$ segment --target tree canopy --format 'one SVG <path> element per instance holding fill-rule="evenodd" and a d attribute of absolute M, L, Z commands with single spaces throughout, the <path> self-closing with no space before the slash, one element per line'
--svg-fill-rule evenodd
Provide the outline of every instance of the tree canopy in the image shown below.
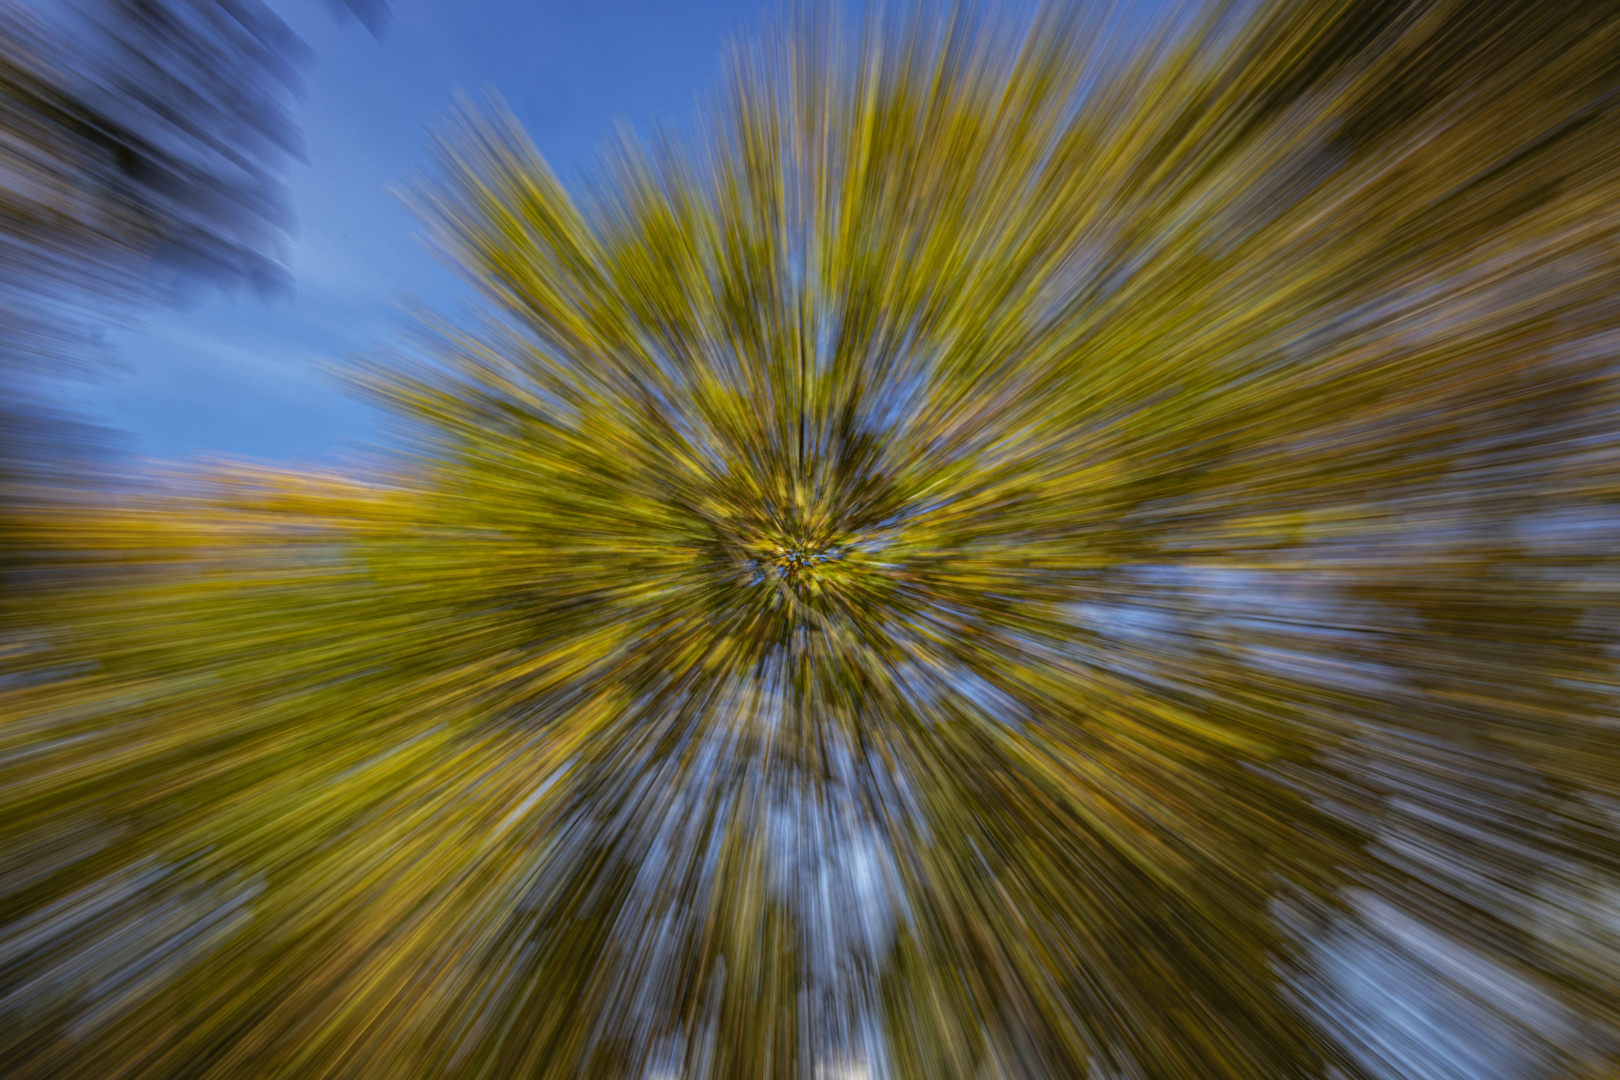
<path fill-rule="evenodd" d="M 414 342 L 352 371 L 356 385 L 392 409 L 414 450 L 344 474 L 229 466 L 174 475 L 165 491 L 33 513 L 0 730 L 0 1053 L 18 1076 L 1116 1077 L 1188 1080 L 1400 1075 L 1399 1050 L 1343 967 L 1356 948 L 1418 952 L 1440 992 L 1499 1030 L 1532 1075 L 1612 1076 L 1620 1046 L 1614 570 L 1620 10 L 1608 2 L 1276 1 L 1154 11 L 1049 2 L 1018 16 L 970 5 L 875 11 L 858 26 L 812 10 L 742 43 L 690 128 L 620 138 L 584 183 L 565 186 L 499 106 L 464 106 L 417 201 L 437 245 L 484 297 L 479 318 L 423 320 Z"/>

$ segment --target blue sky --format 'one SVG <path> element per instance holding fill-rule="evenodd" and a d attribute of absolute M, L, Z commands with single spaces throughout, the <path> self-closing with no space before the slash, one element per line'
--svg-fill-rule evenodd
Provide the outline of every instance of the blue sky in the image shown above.
<path fill-rule="evenodd" d="M 321 361 L 376 350 L 403 323 L 398 304 L 408 298 L 451 313 L 466 292 L 420 243 L 415 220 L 390 191 L 427 165 L 428 130 L 448 112 L 454 92 L 498 91 L 566 181 L 622 118 L 643 129 L 653 120 L 688 121 L 700 92 L 713 84 L 726 38 L 753 28 L 774 6 L 742 0 L 395 0 L 392 24 L 379 42 L 352 20 L 338 21 L 313 0 L 289 0 L 279 8 L 315 51 L 297 116 L 304 132 L 307 162 L 293 165 L 289 179 L 298 224 L 290 256 L 294 293 L 276 301 L 204 293 L 182 308 L 143 312 L 138 326 L 112 333 L 120 368 L 73 392 L 91 418 L 116 431 L 122 452 L 149 457 L 233 455 L 276 460 L 335 460 L 382 437 L 381 416 L 348 397 L 321 368 Z"/>

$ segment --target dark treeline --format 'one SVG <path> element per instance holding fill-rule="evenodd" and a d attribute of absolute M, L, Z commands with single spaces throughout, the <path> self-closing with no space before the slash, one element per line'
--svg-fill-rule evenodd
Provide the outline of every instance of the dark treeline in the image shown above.
<path fill-rule="evenodd" d="M 103 361 L 97 339 L 108 320 L 125 320 L 147 304 L 167 301 L 187 282 L 270 291 L 280 285 L 290 216 L 282 183 L 283 168 L 299 147 L 292 109 L 307 49 L 268 6 L 256 0 L 92 0 L 37 9 L 20 0 L 0 2 L 0 398 L 0 532 L 17 502 L 40 496 L 82 470 L 71 463 L 95 448 L 95 434 L 52 402 L 52 379 Z M 388 13 L 383 0 L 333 0 L 335 5 L 380 33 Z"/>

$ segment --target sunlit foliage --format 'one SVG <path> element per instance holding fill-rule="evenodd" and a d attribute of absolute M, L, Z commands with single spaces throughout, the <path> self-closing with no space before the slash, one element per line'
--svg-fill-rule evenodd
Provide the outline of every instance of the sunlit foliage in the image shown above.
<path fill-rule="evenodd" d="M 1457 1076 L 1613 1076 L 1620 1014 L 1616 597 L 1620 12 L 1610 3 L 1469 1 L 1112 9 L 1081 5 L 792 19 L 732 52 L 725 81 L 686 133 L 623 138 L 587 181 L 566 189 L 501 111 L 466 108 L 419 203 L 437 244 L 487 301 L 465 324 L 426 319 L 416 344 L 354 373 L 394 413 L 416 450 L 342 476 L 235 467 L 176 474 L 151 493 L 34 514 L 0 737 L 0 1057 L 24 1077 L 1253 1077 L 1416 1075 L 1438 1046 Z M 1456 1034 L 1410 1035 L 1416 1021 L 1378 973 L 1396 972 Z"/>

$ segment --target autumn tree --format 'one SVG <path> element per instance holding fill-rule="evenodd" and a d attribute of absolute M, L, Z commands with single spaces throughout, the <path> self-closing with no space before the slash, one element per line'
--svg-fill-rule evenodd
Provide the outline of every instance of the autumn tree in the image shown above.
<path fill-rule="evenodd" d="M 1620 11 L 1608 3 L 1282 3 L 1144 12 L 1052 3 L 1021 20 L 972 7 L 873 14 L 854 30 L 810 13 L 732 51 L 725 80 L 687 133 L 622 139 L 585 183 L 565 188 L 505 113 L 468 107 L 442 145 L 440 180 L 419 198 L 434 239 L 487 301 L 481 320 L 424 322 L 417 342 L 354 373 L 398 418 L 415 451 L 350 477 L 236 469 L 176 477 L 168 494 L 36 516 L 38 543 L 76 554 L 71 584 L 39 591 L 59 632 L 5 691 L 0 766 L 0 1027 L 19 1076 L 1058 1076 L 1198 1078 L 1400 1075 L 1398 1031 L 1344 965 L 1399 952 L 1541 1075 L 1608 1076 L 1616 1053 L 1615 820 L 1613 438 Z"/>

